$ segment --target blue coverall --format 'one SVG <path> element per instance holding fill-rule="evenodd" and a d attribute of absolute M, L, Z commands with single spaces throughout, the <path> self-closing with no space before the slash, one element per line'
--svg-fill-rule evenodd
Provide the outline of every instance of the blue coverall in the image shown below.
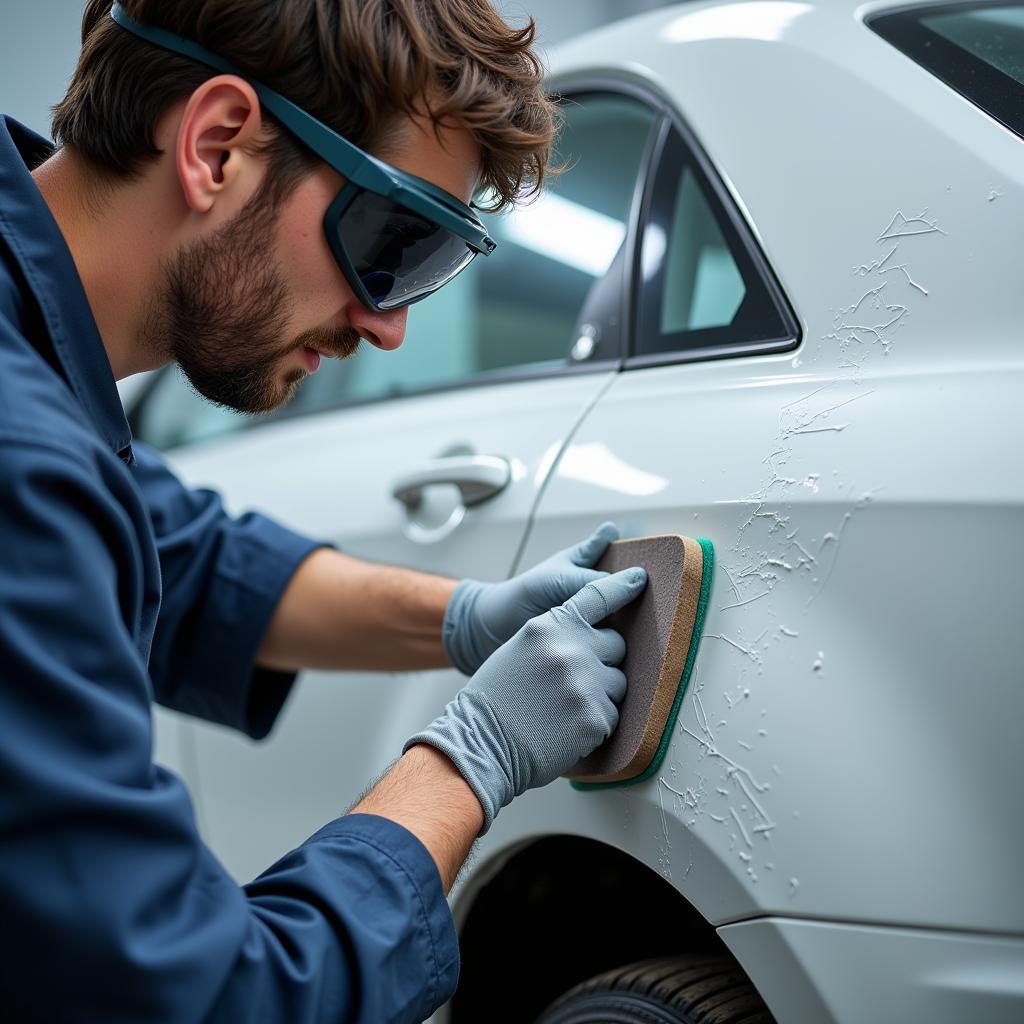
<path fill-rule="evenodd" d="M 0 1002 L 4 1019 L 56 1022 L 357 1022 L 420 1021 L 451 996 L 459 973 L 457 939 L 436 867 L 423 845 L 405 829 L 379 816 L 353 815 L 334 820 L 244 888 L 238 886 L 199 838 L 190 798 L 179 778 L 152 762 L 152 701 L 234 727 L 255 738 L 270 731 L 294 677 L 256 667 L 254 657 L 280 595 L 299 563 L 318 545 L 257 514 L 229 519 L 214 492 L 184 489 L 154 453 L 132 443 L 108 360 L 70 251 L 28 171 L 50 154 L 50 144 L 7 117 L 0 125 Z"/>

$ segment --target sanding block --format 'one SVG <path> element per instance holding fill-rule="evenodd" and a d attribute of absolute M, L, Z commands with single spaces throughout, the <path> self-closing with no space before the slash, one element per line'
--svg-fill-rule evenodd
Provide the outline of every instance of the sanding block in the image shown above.
<path fill-rule="evenodd" d="M 620 708 L 619 725 L 607 740 L 565 774 L 576 788 L 589 789 L 631 784 L 650 778 L 658 769 L 664 757 L 693 666 L 707 608 L 713 570 L 713 546 L 709 540 L 666 534 L 612 542 L 595 568 L 610 572 L 641 565 L 648 573 L 648 584 L 638 600 L 598 624 L 616 629 L 626 640 L 626 656 L 621 666 L 627 678 L 627 691 Z"/>

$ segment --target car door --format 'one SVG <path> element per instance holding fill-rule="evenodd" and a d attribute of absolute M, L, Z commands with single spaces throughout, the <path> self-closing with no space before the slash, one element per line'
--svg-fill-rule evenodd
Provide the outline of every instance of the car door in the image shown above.
<path fill-rule="evenodd" d="M 138 434 L 159 444 L 187 483 L 217 487 L 233 511 L 256 508 L 359 557 L 459 577 L 504 579 L 515 561 L 534 504 L 572 430 L 621 366 L 626 270 L 638 181 L 653 141 L 654 111 L 631 95 L 583 92 L 565 104 L 566 125 L 559 152 L 564 169 L 534 202 L 510 214 L 495 215 L 489 228 L 499 248 L 427 302 L 412 307 L 407 341 L 390 354 L 364 346 L 352 360 L 325 362 L 283 413 L 256 424 L 200 402 L 169 372 L 150 387 L 131 417 Z M 449 670 L 404 674 L 307 672 L 268 741 L 257 745 L 217 727 L 164 716 L 163 736 L 172 721 L 183 766 L 200 804 L 202 825 L 211 844 L 240 879 L 249 878 L 347 806 L 400 751 L 403 739 L 436 715 L 463 680 Z"/>

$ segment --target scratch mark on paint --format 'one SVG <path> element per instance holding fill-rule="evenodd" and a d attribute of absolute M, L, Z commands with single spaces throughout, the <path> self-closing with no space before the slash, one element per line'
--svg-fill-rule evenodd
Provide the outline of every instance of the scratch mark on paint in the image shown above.
<path fill-rule="evenodd" d="M 695 712 L 695 716 L 697 719 L 698 725 L 707 736 L 714 742 L 715 737 L 708 723 L 707 716 L 701 700 L 699 692 L 694 692 Z M 698 709 L 700 713 L 700 717 L 696 717 Z"/>
<path fill-rule="evenodd" d="M 763 784 L 759 786 L 745 770 L 737 768 L 731 775 L 736 781 L 738 785 L 764 822 L 768 823 L 772 821 L 770 817 L 765 811 L 757 799 L 747 786 L 742 775 L 737 773 L 742 770 L 750 780 L 751 783 L 758 792 L 764 792 L 769 788 L 768 784 Z"/>
<path fill-rule="evenodd" d="M 801 398 L 795 400 L 782 406 L 780 410 L 785 411 L 793 406 L 807 401 L 823 391 L 831 387 L 831 383 L 821 386 L 809 394 Z"/>
<path fill-rule="evenodd" d="M 745 749 L 749 751 L 753 749 L 751 745 L 741 740 L 737 740 L 737 743 Z"/>
<path fill-rule="evenodd" d="M 883 290 L 886 286 L 887 282 L 883 282 L 882 284 L 865 292 L 852 306 L 845 309 L 844 312 L 848 315 L 855 313 L 866 299 L 870 297 L 877 297 Z M 881 301 L 876 301 L 875 305 L 877 309 Z"/>
<path fill-rule="evenodd" d="M 885 272 L 880 270 L 892 255 L 898 250 L 898 242 L 882 260 L 874 260 L 869 264 L 864 264 L 854 268 L 854 273 L 861 277 L 866 276 L 873 271 Z"/>
<path fill-rule="evenodd" d="M 749 835 L 745 827 L 734 809 L 730 807 L 730 813 L 739 829 L 747 846 L 753 849 L 753 844 Z"/>
<path fill-rule="evenodd" d="M 936 233 L 936 232 L 946 234 L 934 221 L 924 219 L 929 207 L 925 207 L 921 214 L 915 217 L 908 218 L 898 209 L 890 222 L 876 241 L 881 241 L 889 239 L 918 235 Z M 924 225 L 923 230 L 905 230 L 913 225 Z"/>
<path fill-rule="evenodd" d="M 819 420 L 826 419 L 835 411 L 874 394 L 874 390 L 870 390 L 835 403 L 809 415 L 806 411 L 797 416 L 797 422 L 791 425 L 782 424 L 781 435 L 783 439 L 798 434 L 804 434 L 831 431 L 840 432 L 848 427 L 848 423 L 837 425 L 816 425 Z M 884 330 L 888 325 L 879 325 L 879 330 Z M 847 324 L 841 329 L 850 329 Z M 899 315 L 890 322 L 895 323 Z M 819 392 L 826 389 L 822 388 Z"/>
<path fill-rule="evenodd" d="M 770 588 L 748 599 L 724 606 L 721 606 L 719 610 L 726 610 L 743 606 L 748 605 L 766 596 L 771 593 L 771 588 Z"/>
<path fill-rule="evenodd" d="M 671 843 L 669 837 L 666 817 L 663 803 L 661 787 L 658 788 L 660 810 L 663 833 L 664 847 L 664 860 L 658 858 L 662 863 L 662 871 L 667 877 L 671 877 L 671 868 L 668 860 L 671 849 Z"/>
<path fill-rule="evenodd" d="M 765 792 L 768 788 L 767 784 L 758 783 L 749 770 L 740 765 L 719 750 L 713 743 L 690 730 L 680 718 L 678 725 L 681 730 L 702 745 L 707 755 L 724 761 L 729 767 L 727 774 L 736 780 L 755 807 L 765 820 L 770 820 L 754 797 L 747 789 L 743 779 L 747 779 L 752 787 L 759 793 Z"/>
<path fill-rule="evenodd" d="M 728 567 L 723 563 L 721 563 L 723 570 L 727 576 L 735 596 L 737 600 L 740 600 L 740 593 L 734 578 Z"/>
<path fill-rule="evenodd" d="M 875 393 L 874 389 L 868 391 L 839 402 L 816 414 L 812 419 L 816 419 L 820 416 L 826 416 L 831 412 L 867 397 Z"/>
<path fill-rule="evenodd" d="M 779 579 L 776 573 L 762 571 L 763 566 L 768 563 L 763 560 L 760 564 L 747 566 L 745 569 L 738 573 L 739 578 L 744 579 L 752 577 L 756 577 L 763 582 L 773 581 Z M 762 555 L 762 559 L 766 556 Z"/>
<path fill-rule="evenodd" d="M 816 562 L 816 557 L 809 552 L 796 540 L 792 540 L 791 542 L 801 553 L 806 561 L 812 563 Z"/>
<path fill-rule="evenodd" d="M 663 776 L 659 776 L 659 780 L 665 787 L 678 796 L 682 798 L 686 803 L 686 794 L 676 789 L 670 784 L 667 781 Z"/>
<path fill-rule="evenodd" d="M 906 264 L 901 264 L 878 272 L 883 273 L 889 273 L 895 271 L 902 271 L 909 285 L 925 295 L 929 294 L 928 290 L 917 282 L 913 280 L 908 270 Z"/>
<path fill-rule="evenodd" d="M 779 630 L 783 635 L 794 638 L 800 636 L 798 631 L 791 630 L 784 626 L 780 626 Z"/>
<path fill-rule="evenodd" d="M 722 640 L 729 644 L 750 658 L 755 662 L 759 660 L 759 656 L 756 651 L 744 647 L 732 639 L 721 634 L 704 634 L 710 638 L 714 638 Z"/>
<path fill-rule="evenodd" d="M 799 434 L 808 434 L 830 432 L 841 432 L 847 428 L 849 424 L 827 426 L 814 428 L 794 429 L 789 432 L 794 435 Z"/>

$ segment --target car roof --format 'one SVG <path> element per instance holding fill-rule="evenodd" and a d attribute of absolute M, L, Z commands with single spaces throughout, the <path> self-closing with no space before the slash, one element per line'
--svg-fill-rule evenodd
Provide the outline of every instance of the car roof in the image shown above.
<path fill-rule="evenodd" d="M 838 24 L 845 24 L 850 31 L 871 16 L 916 7 L 935 7 L 954 4 L 961 6 L 971 0 L 691 0 L 663 6 L 639 15 L 623 18 L 561 43 L 551 51 L 553 72 L 560 74 L 597 59 L 612 58 L 633 40 L 684 43 L 755 39 L 796 43 L 828 45 L 834 39 Z M 792 38 L 789 28 L 798 17 L 801 21 L 802 35 Z"/>
<path fill-rule="evenodd" d="M 800 311 L 839 285 L 825 276 L 826 263 L 845 273 L 874 253 L 872 245 L 898 210 L 907 217 L 938 207 L 969 250 L 985 248 L 986 233 L 972 212 L 990 192 L 1024 197 L 1023 141 L 873 32 L 863 21 L 870 14 L 906 8 L 908 3 L 847 0 L 718 0 L 674 5 L 611 24 L 562 45 L 550 54 L 551 82 L 556 92 L 574 82 L 626 81 L 641 85 L 677 111 L 696 135 Z"/>

